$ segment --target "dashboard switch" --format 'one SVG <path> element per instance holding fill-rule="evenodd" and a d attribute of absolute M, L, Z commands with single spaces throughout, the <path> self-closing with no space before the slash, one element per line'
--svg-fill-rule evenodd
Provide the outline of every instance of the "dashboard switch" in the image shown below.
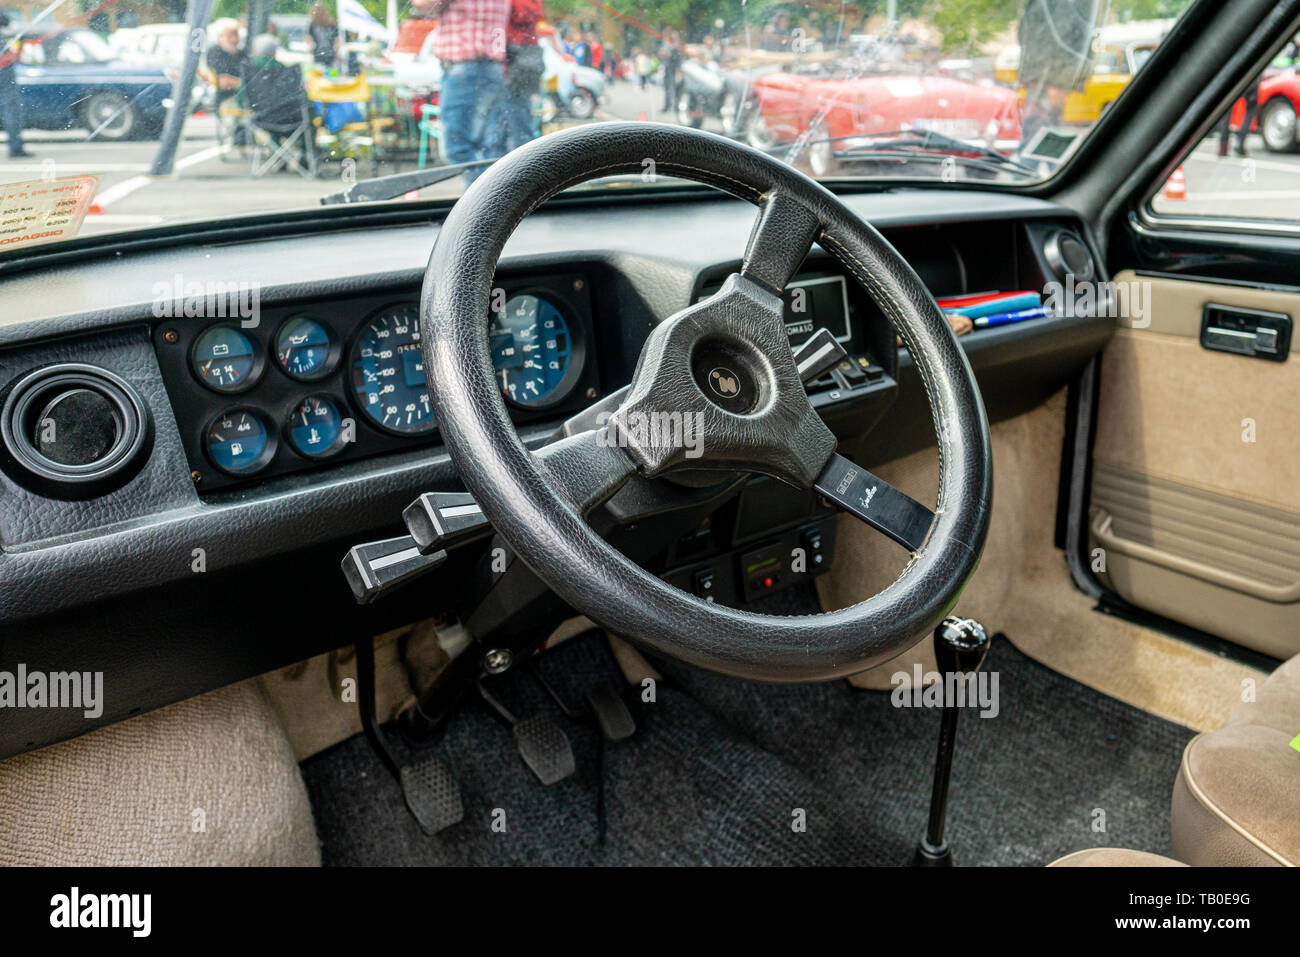
<path fill-rule="evenodd" d="M 714 592 L 715 585 L 713 569 L 707 568 L 696 571 L 693 577 L 693 590 L 695 595 L 711 602 L 715 601 Z"/>
<path fill-rule="evenodd" d="M 802 538 L 802 543 L 805 551 L 807 562 L 807 570 L 809 574 L 816 574 L 825 569 L 826 564 L 825 555 L 823 550 L 824 546 L 823 535 L 819 528 L 812 528 L 804 531 Z"/>

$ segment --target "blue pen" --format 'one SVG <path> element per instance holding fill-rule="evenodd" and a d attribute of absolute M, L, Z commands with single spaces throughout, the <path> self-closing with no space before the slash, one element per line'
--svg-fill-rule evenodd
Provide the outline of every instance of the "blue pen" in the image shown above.
<path fill-rule="evenodd" d="M 979 317 L 972 320 L 974 328 L 981 328 L 1017 322 L 1049 315 L 1052 310 L 1046 306 L 1040 306 L 1035 308 L 1017 311 L 1001 313 Z"/>

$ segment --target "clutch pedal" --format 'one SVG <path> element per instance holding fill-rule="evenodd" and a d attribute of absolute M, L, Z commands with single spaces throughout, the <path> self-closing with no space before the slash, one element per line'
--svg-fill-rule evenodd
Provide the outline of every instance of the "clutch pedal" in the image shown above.
<path fill-rule="evenodd" d="M 400 786 L 406 806 L 425 833 L 431 836 L 461 821 L 464 816 L 464 808 L 458 783 L 449 766 L 438 756 L 429 754 L 406 764 L 399 763 L 377 719 L 373 639 L 364 639 L 355 644 L 358 678 L 358 708 L 363 730 L 374 751 Z"/>
<path fill-rule="evenodd" d="M 458 783 L 448 765 L 432 754 L 413 764 L 400 767 L 398 778 L 408 808 L 426 834 L 433 835 L 461 821 L 465 814 Z"/>

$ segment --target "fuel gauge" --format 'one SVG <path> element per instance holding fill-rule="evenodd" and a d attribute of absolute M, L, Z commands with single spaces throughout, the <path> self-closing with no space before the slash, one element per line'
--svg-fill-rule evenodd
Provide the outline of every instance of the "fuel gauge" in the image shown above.
<path fill-rule="evenodd" d="M 225 411 L 211 423 L 204 437 L 207 454 L 215 466 L 228 474 L 242 476 L 257 472 L 268 464 L 275 452 L 275 438 L 260 413 L 247 408 L 236 408 Z"/>

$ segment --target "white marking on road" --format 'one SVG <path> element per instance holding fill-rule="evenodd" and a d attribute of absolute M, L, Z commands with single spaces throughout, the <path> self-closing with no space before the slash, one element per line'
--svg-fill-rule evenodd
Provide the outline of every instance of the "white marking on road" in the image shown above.
<path fill-rule="evenodd" d="M 127 179 L 104 190 L 97 195 L 93 203 L 102 209 L 124 198 L 134 192 L 156 181 L 158 177 L 141 175 Z M 174 170 L 179 171 L 208 161 L 221 155 L 224 147 L 217 145 L 177 159 L 174 165 Z"/>

